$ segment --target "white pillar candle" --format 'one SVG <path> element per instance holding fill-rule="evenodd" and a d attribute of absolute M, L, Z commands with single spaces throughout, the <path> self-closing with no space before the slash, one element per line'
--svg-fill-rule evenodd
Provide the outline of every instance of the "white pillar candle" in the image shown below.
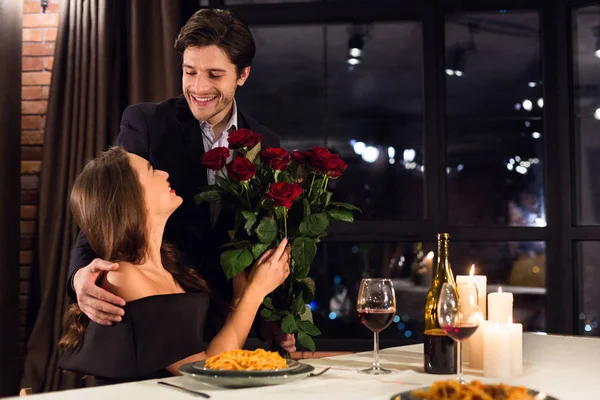
<path fill-rule="evenodd" d="M 503 324 L 495 322 L 486 325 L 484 332 L 484 349 L 483 372 L 485 377 L 505 378 L 510 376 L 511 372 L 511 359 L 510 338 L 508 324 Z"/>
<path fill-rule="evenodd" d="M 481 326 L 470 339 L 469 338 L 463 342 L 463 360 L 468 363 L 471 368 L 483 369 L 483 330 Z M 469 275 L 456 275 L 456 283 L 473 283 L 477 288 L 479 306 L 484 320 L 486 319 L 487 313 L 487 276 L 483 275 L 475 275 L 475 266 L 473 263 Z"/>
<path fill-rule="evenodd" d="M 473 264 L 470 271 L 470 275 L 456 275 L 456 283 L 473 283 L 477 287 L 479 303 L 480 308 L 483 315 L 483 319 L 486 319 L 487 315 L 487 304 L 486 300 L 487 292 L 487 277 L 484 275 L 474 275 L 475 269 L 475 265 Z"/>
<path fill-rule="evenodd" d="M 511 366 L 511 375 L 517 375 L 521 374 L 523 369 L 522 352 L 523 325 L 516 323 L 511 323 L 508 325 L 510 333 Z"/>
<path fill-rule="evenodd" d="M 484 366 L 484 332 L 487 327 L 492 323 L 488 321 L 481 321 L 479 328 L 475 332 L 468 340 L 464 341 L 464 350 L 468 350 L 469 357 L 468 361 L 469 363 L 469 367 L 475 369 L 482 370 Z"/>
<path fill-rule="evenodd" d="M 489 307 L 488 320 L 494 322 L 504 323 L 505 324 L 512 320 L 513 310 L 513 294 L 511 293 L 502 292 L 502 288 L 500 287 L 497 293 L 490 293 L 488 296 L 488 303 Z"/>

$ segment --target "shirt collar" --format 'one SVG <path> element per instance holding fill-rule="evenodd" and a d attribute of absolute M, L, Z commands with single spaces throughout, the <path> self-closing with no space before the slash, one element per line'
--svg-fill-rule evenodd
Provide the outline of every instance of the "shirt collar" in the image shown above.
<path fill-rule="evenodd" d="M 238 125 L 238 118 L 237 105 L 235 99 L 233 99 L 232 113 L 229 120 L 224 129 L 222 136 L 226 136 L 230 132 L 237 129 Z M 208 135 L 211 142 L 214 141 L 214 134 L 211 125 L 206 121 L 200 121 L 200 125 L 203 135 L 207 136 Z M 204 129 L 209 127 L 211 129 Z"/>

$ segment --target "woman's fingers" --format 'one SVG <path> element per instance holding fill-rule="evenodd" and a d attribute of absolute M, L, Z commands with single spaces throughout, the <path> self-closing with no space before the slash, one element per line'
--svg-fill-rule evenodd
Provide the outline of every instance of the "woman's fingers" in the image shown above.
<path fill-rule="evenodd" d="M 274 251 L 272 257 L 275 261 L 279 260 L 285 251 L 287 246 L 288 242 L 287 238 L 284 238 L 277 247 Z"/>

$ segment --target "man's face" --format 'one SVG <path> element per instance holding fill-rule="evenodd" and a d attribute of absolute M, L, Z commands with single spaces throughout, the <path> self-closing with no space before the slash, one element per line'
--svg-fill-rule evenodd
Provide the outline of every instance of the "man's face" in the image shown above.
<path fill-rule="evenodd" d="M 187 47 L 183 54 L 183 64 L 182 89 L 191 111 L 195 118 L 200 121 L 207 121 L 214 126 L 225 118 L 231 109 L 237 86 L 243 86 L 250 72 L 250 67 L 244 68 L 238 76 L 235 66 L 221 49 L 214 45 L 199 47 Z"/>

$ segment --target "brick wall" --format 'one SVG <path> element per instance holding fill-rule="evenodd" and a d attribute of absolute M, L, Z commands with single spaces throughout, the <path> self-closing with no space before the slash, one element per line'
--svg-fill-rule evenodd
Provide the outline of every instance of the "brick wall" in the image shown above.
<path fill-rule="evenodd" d="M 45 14 L 41 12 L 40 0 L 25 0 L 23 8 L 23 39 L 21 123 L 21 165 L 20 248 L 20 336 L 21 354 L 23 354 L 25 338 L 26 309 L 28 305 L 30 286 L 33 237 L 35 233 L 38 200 L 39 174 L 41 167 L 41 157 L 45 125 L 47 105 L 59 16 L 60 0 L 50 0 Z"/>

